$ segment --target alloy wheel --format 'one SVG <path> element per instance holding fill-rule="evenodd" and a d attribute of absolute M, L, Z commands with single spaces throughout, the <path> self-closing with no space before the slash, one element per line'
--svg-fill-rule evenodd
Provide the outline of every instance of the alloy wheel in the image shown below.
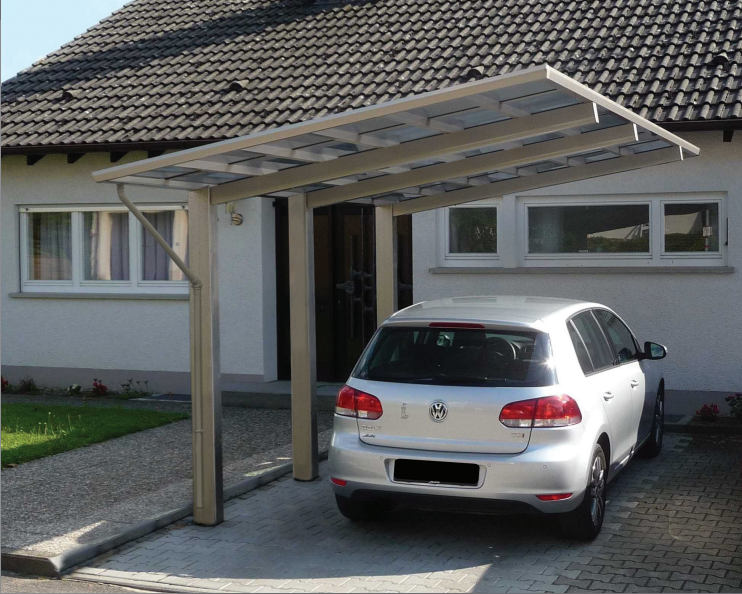
<path fill-rule="evenodd" d="M 590 491 L 589 490 L 590 502 L 590 507 L 593 524 L 597 526 L 600 522 L 604 511 L 604 502 L 603 495 L 605 487 L 605 472 L 603 466 L 602 459 L 596 456 L 593 462 L 591 474 Z"/>

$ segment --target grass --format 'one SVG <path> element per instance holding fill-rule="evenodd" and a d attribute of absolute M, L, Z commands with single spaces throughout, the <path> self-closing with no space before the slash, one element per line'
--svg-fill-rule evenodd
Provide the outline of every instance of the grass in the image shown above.
<path fill-rule="evenodd" d="M 189 418 L 188 414 L 162 412 L 138 409 L 108 408 L 89 406 L 55 406 L 15 403 L 1 404 L 2 420 L 1 424 L 2 466 L 15 465 L 115 438 Z"/>

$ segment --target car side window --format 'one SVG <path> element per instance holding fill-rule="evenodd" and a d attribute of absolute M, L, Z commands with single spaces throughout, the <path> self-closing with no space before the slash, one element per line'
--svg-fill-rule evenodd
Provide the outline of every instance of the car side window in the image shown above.
<path fill-rule="evenodd" d="M 619 364 L 638 359 L 638 351 L 633 337 L 630 331 L 622 321 L 612 313 L 606 310 L 595 310 L 594 312 L 596 317 L 605 331 L 606 335 L 613 347 L 617 360 Z"/>
<path fill-rule="evenodd" d="M 607 341 L 600 327 L 590 311 L 586 311 L 577 315 L 572 318 L 572 322 L 580 336 L 590 357 L 594 371 L 599 371 L 613 366 L 613 354 Z"/>
<path fill-rule="evenodd" d="M 584 374 L 586 375 L 592 373 L 594 370 L 590 357 L 584 344 L 578 332 L 570 321 L 567 324 L 568 331 L 574 347 L 577 358 Z"/>

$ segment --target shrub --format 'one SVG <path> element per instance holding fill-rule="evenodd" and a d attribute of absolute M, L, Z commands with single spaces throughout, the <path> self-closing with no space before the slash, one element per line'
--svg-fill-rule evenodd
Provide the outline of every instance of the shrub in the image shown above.
<path fill-rule="evenodd" d="M 702 408 L 696 412 L 696 416 L 701 420 L 705 422 L 714 422 L 719 414 L 719 407 L 715 404 L 704 404 Z"/>
<path fill-rule="evenodd" d="M 130 379 L 120 386 L 123 388 L 123 394 L 127 397 L 148 396 L 153 393 L 148 388 L 148 380 L 141 381 Z"/>
<path fill-rule="evenodd" d="M 81 393 L 82 389 L 80 385 L 76 384 L 73 384 L 68 387 L 66 391 L 68 395 L 73 396 L 78 395 Z"/>
<path fill-rule="evenodd" d="M 94 395 L 99 396 L 103 396 L 107 395 L 108 391 L 108 387 L 106 386 L 100 381 L 96 378 L 94 378 L 93 387 L 92 391 Z"/>
<path fill-rule="evenodd" d="M 8 393 L 9 389 L 9 381 L 4 378 L 4 377 L 0 376 L 0 385 L 2 393 Z"/>
<path fill-rule="evenodd" d="M 17 393 L 22 394 L 29 394 L 34 395 L 39 393 L 40 391 L 35 382 L 32 378 L 28 377 L 21 379 L 17 388 Z"/>
<path fill-rule="evenodd" d="M 736 393 L 736 394 L 726 397 L 725 400 L 728 404 L 731 410 L 731 414 L 737 418 L 742 420 L 742 393 Z"/>

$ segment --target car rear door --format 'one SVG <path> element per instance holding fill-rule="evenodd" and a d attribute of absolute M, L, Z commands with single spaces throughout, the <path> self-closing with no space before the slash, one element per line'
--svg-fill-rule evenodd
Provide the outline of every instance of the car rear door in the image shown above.
<path fill-rule="evenodd" d="M 586 368 L 582 358 L 580 361 L 586 376 L 587 387 L 602 402 L 611 428 L 612 462 L 619 463 L 629 456 L 635 442 L 636 432 L 633 415 L 633 404 L 630 390 L 625 374 L 625 370 L 615 365 L 613 352 L 601 327 L 591 311 L 587 310 L 572 317 L 570 322 L 583 343 L 590 362 L 590 367 Z M 574 343 L 576 339 L 574 332 L 570 331 Z M 579 359 L 581 350 L 576 347 Z"/>
<path fill-rule="evenodd" d="M 648 396 L 645 383 L 645 376 L 639 361 L 639 348 L 631 332 L 618 316 L 605 309 L 597 309 L 593 311 L 614 351 L 616 365 L 623 370 L 623 380 L 628 387 L 632 400 L 633 418 L 634 444 L 638 443 L 649 431 L 646 421 L 651 422 L 654 403 L 654 398 Z"/>

